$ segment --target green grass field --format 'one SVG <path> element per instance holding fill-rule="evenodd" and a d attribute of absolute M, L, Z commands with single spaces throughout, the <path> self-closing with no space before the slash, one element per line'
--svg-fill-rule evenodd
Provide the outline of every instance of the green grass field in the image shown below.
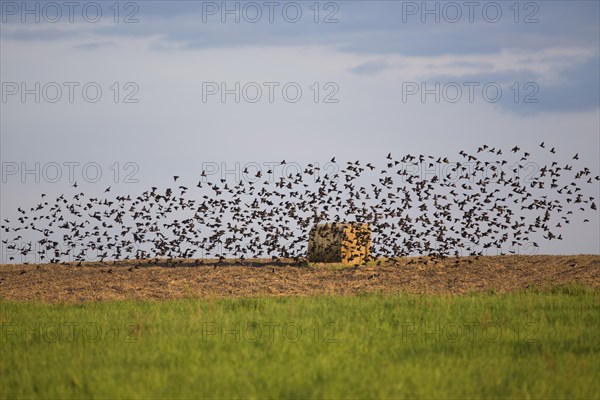
<path fill-rule="evenodd" d="M 191 398 L 259 398 L 272 397 L 295 398 L 467 398 L 599 398 L 600 354 L 600 293 L 580 287 L 561 287 L 550 290 L 502 294 L 489 293 L 464 296 L 369 295 L 345 297 L 267 298 L 95 303 L 68 306 L 0 301 L 2 330 L 0 366 L 2 398 Z"/>

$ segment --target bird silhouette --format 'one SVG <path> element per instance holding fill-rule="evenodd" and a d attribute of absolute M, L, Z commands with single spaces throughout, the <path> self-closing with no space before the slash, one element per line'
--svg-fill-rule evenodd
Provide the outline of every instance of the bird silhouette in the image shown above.
<path fill-rule="evenodd" d="M 379 167 L 375 162 L 349 161 L 325 172 L 316 164 L 309 164 L 302 170 L 275 178 L 274 168 L 270 168 L 264 179 L 261 169 L 239 180 L 221 179 L 212 181 L 203 170 L 197 185 L 184 183 L 174 188 L 153 187 L 140 193 L 105 197 L 90 196 L 83 193 L 60 194 L 53 202 L 43 195 L 42 203 L 18 207 L 18 217 L 0 226 L 3 232 L 14 238 L 2 241 L 11 252 L 10 261 L 33 254 L 41 260 L 56 263 L 70 261 L 82 262 L 94 257 L 101 261 L 127 259 L 168 260 L 174 265 L 184 259 L 214 257 L 222 263 L 228 258 L 243 260 L 259 258 L 304 260 L 307 256 L 307 238 L 313 226 L 322 224 L 333 231 L 340 223 L 353 222 L 368 224 L 372 230 L 372 236 L 356 238 L 360 245 L 371 241 L 371 258 L 395 258 L 413 255 L 425 255 L 436 258 L 466 255 L 484 255 L 496 249 L 500 254 L 512 253 L 529 244 L 539 247 L 532 237 L 550 241 L 562 239 L 561 229 L 576 220 L 588 223 L 590 210 L 597 216 L 596 198 L 584 194 L 587 187 L 597 191 L 599 178 L 587 167 L 580 168 L 553 160 L 543 165 L 533 162 L 533 153 L 514 146 L 508 152 L 514 159 L 501 159 L 502 149 L 482 144 L 471 154 L 461 149 L 456 157 L 407 154 L 396 159 L 390 152 Z M 548 153 L 557 154 L 554 147 Z M 181 177 L 174 175 L 174 183 Z"/>

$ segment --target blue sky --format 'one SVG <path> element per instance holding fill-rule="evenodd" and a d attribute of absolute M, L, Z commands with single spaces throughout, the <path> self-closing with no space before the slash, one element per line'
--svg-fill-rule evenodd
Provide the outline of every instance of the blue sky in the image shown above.
<path fill-rule="evenodd" d="M 325 2 L 276 2 L 271 23 L 266 2 L 141 1 L 120 3 L 117 23 L 112 2 L 80 3 L 69 22 L 69 10 L 57 2 L 27 2 L 28 10 L 39 10 L 40 21 L 23 11 L 22 2 L 1 1 L 0 64 L 3 95 L 0 126 L 2 162 L 28 168 L 51 163 L 98 163 L 104 177 L 95 183 L 79 179 L 85 191 L 101 193 L 109 185 L 122 192 L 144 191 L 148 186 L 169 185 L 172 174 L 194 182 L 206 162 L 230 165 L 293 160 L 298 163 L 325 162 L 335 155 L 338 160 L 380 160 L 389 152 L 456 156 L 461 149 L 474 150 L 483 143 L 508 148 L 515 145 L 535 149 L 542 140 L 555 146 L 566 163 L 574 153 L 597 174 L 600 169 L 600 1 L 580 1 L 494 2 L 475 2 L 472 11 L 462 2 L 346 1 Z M 63 177 L 53 184 L 43 177 L 11 175 L 1 183 L 2 218 L 10 218 L 25 200 L 37 201 L 40 191 L 60 194 L 71 187 L 63 168 Z M 590 215 L 591 224 L 566 229 L 564 242 L 541 245 L 543 253 L 600 253 L 599 215 Z M 231 88 L 255 82 L 262 90 L 262 98 L 254 103 L 228 95 L 224 104 L 218 92 L 203 103 L 203 89 L 208 81 Z M 34 95 L 7 94 L 12 82 L 30 87 L 56 82 L 64 92 L 58 102 L 34 101 Z M 460 101 L 436 100 L 434 95 L 403 96 L 407 84 L 433 88 L 438 82 L 442 88 L 462 87 Z M 91 82 L 102 89 L 101 99 L 94 104 L 83 99 L 81 88 Z M 280 88 L 290 83 L 300 87 L 303 94 L 298 102 L 286 101 Z M 483 98 L 481 88 L 492 84 L 502 89 L 502 97 L 493 103 Z M 123 182 L 124 164 L 135 163 L 137 183 Z M 268 101 L 266 82 L 276 82 L 273 102 Z M 70 103 L 65 82 L 75 82 L 74 99 Z M 466 83 L 477 83 L 472 102 L 468 100 Z M 239 23 L 235 14 L 220 14 L 239 5 Z M 114 183 L 115 162 L 122 173 Z M 547 154 L 539 154 L 539 164 L 548 162 Z M 588 194 L 599 197 L 597 184 Z M 138 103 L 123 103 L 127 94 Z M 58 19 L 54 4 L 58 4 L 62 15 Z M 439 9 L 439 16 L 422 12 Z M 98 8 L 103 14 L 92 23 Z M 327 95 L 338 102 L 323 102 Z M 318 102 L 313 101 L 317 82 Z M 125 16 L 138 22 L 124 23 Z M 53 97 L 52 86 L 45 97 Z M 113 101 L 118 86 L 118 102 Z"/>

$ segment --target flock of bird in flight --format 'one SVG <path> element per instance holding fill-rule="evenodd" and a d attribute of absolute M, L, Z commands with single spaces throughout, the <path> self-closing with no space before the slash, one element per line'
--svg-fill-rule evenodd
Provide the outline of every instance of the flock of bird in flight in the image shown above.
<path fill-rule="evenodd" d="M 318 165 L 308 164 L 303 172 L 264 181 L 260 170 L 253 181 L 231 182 L 221 178 L 211 183 L 203 170 L 197 185 L 191 189 L 178 182 L 180 176 L 174 176 L 174 188 L 151 188 L 138 195 L 107 197 L 88 197 L 84 193 L 62 194 L 51 203 L 43 193 L 41 203 L 28 209 L 18 208 L 19 216 L 12 222 L 6 219 L 1 227 L 4 233 L 17 236 L 1 241 L 12 254 L 8 260 L 18 262 L 32 254 L 42 262 L 86 261 L 94 257 L 102 260 L 139 259 L 162 259 L 177 260 L 210 256 L 218 259 L 289 258 L 299 261 L 306 258 L 308 233 L 313 225 L 322 222 L 362 222 L 372 227 L 372 257 L 392 258 L 413 255 L 440 257 L 486 254 L 496 248 L 500 254 L 513 253 L 523 246 L 540 246 L 531 237 L 553 240 L 563 239 L 559 229 L 570 223 L 590 222 L 585 217 L 590 210 L 597 212 L 596 200 L 581 188 L 587 185 L 598 185 L 599 177 L 593 176 L 589 168 L 553 162 L 542 166 L 530 161 L 530 154 L 517 146 L 505 152 L 515 159 L 513 164 L 502 158 L 502 149 L 482 145 L 473 155 L 460 150 L 458 161 L 421 155 L 406 155 L 398 159 L 388 153 L 383 168 L 376 168 L 372 163 L 348 162 L 335 173 L 325 174 Z M 542 143 L 538 146 L 547 154 L 556 154 L 556 150 Z M 570 162 L 578 165 L 579 157 L 577 153 Z"/>

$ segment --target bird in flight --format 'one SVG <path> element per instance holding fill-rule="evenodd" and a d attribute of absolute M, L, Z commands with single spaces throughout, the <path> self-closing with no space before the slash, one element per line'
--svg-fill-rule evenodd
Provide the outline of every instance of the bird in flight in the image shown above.
<path fill-rule="evenodd" d="M 575 220 L 587 223 L 597 215 L 597 201 L 594 197 L 600 177 L 588 167 L 580 168 L 557 159 L 535 164 L 533 172 L 525 161 L 535 160 L 535 152 L 513 147 L 502 157 L 502 149 L 483 144 L 472 151 L 460 150 L 457 156 L 410 154 L 394 158 L 390 151 L 380 162 L 355 160 L 326 169 L 312 163 L 299 170 L 291 169 L 278 176 L 274 167 L 248 174 L 246 168 L 234 178 L 210 179 L 203 169 L 198 185 L 190 187 L 178 184 L 174 189 L 157 186 L 129 195 L 114 195 L 109 186 L 101 197 L 83 193 L 65 193 L 55 198 L 42 194 L 44 200 L 37 204 L 24 204 L 18 207 L 15 220 L 6 218 L 1 226 L 3 239 L 13 259 L 39 253 L 39 257 L 54 263 L 62 262 L 66 259 L 82 262 L 93 251 L 101 260 L 114 259 L 180 260 L 206 255 L 217 255 L 222 263 L 225 259 L 276 258 L 306 259 L 307 253 L 307 238 L 313 226 L 323 224 L 330 227 L 347 222 L 365 223 L 372 227 L 372 258 L 394 258 L 412 255 L 427 255 L 440 258 L 461 255 L 483 255 L 496 249 L 500 253 L 515 252 L 542 237 L 549 241 L 562 240 L 561 229 Z M 578 152 L 572 159 L 579 160 Z"/>

